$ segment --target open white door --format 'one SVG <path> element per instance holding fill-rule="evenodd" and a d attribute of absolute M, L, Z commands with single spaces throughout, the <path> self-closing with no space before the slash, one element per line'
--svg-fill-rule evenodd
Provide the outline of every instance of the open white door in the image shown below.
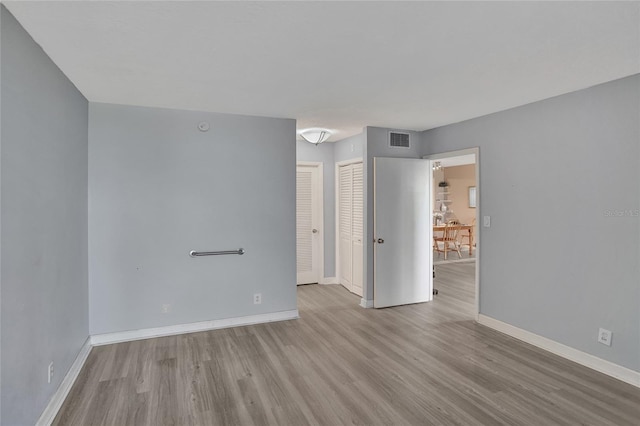
<path fill-rule="evenodd" d="M 432 233 L 430 205 L 431 168 L 429 160 L 394 158 L 374 158 L 374 307 L 378 308 L 430 301 L 432 297 Z"/>

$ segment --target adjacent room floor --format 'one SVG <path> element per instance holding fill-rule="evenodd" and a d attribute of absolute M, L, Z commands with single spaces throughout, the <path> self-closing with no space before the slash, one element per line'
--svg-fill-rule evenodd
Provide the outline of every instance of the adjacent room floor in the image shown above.
<path fill-rule="evenodd" d="M 473 280 L 466 279 L 473 273 L 473 263 L 438 265 L 436 284 L 440 291 L 434 302 L 377 310 L 358 307 L 359 298 L 337 285 L 312 285 L 298 287 L 300 320 L 288 321 L 138 341 L 94 348 L 54 424 L 63 425 L 159 425 L 163 424 L 240 425 L 263 424 L 284 425 L 401 424 L 424 425 L 555 425 L 559 424 L 636 425 L 640 416 L 640 389 L 611 378 L 476 324 L 473 320 Z"/>
<path fill-rule="evenodd" d="M 454 251 L 447 253 L 447 260 L 444 259 L 444 254 L 440 253 L 433 253 L 433 261 L 434 265 L 437 265 L 453 263 L 466 263 L 470 262 L 473 263 L 475 262 L 477 250 L 476 251 L 475 247 L 470 256 L 468 247 L 464 247 L 460 249 L 461 253 L 461 256 L 458 256 L 457 252 Z"/>

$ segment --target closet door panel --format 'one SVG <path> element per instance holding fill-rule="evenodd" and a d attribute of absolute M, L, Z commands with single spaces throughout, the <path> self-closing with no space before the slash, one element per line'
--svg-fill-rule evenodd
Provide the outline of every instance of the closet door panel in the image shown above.
<path fill-rule="evenodd" d="M 363 243 L 364 235 L 363 212 L 363 167 L 362 163 L 357 163 L 352 166 L 352 227 L 352 239 L 351 237 L 352 246 L 351 250 L 352 254 L 352 291 L 361 297 L 363 294 Z"/>
<path fill-rule="evenodd" d="M 339 168 L 339 197 L 338 201 L 339 215 L 339 257 L 340 283 L 350 290 L 352 286 L 352 200 L 353 172 L 351 166 L 343 166 Z"/>

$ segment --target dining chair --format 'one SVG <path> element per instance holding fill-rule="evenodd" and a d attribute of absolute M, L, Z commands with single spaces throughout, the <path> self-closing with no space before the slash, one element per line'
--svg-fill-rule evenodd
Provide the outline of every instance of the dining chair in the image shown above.
<path fill-rule="evenodd" d="M 461 232 L 460 235 L 460 240 L 461 238 L 460 244 L 461 246 L 466 245 L 468 245 L 469 249 L 469 257 L 470 255 L 471 257 L 473 248 L 474 240 L 475 227 L 476 223 L 476 219 L 475 217 L 471 223 L 471 227 L 468 232 Z M 466 244 L 465 241 L 465 237 L 466 239 Z"/>
<path fill-rule="evenodd" d="M 440 228 L 442 229 L 442 233 L 439 237 L 434 233 L 433 238 L 434 236 L 434 239 L 433 250 L 442 252 L 442 250 L 438 250 L 438 246 L 437 241 L 442 241 L 445 236 L 445 229 L 447 225 L 455 225 L 460 224 L 459 220 L 457 219 L 451 219 L 443 223 L 445 227 L 445 228 Z"/>
<path fill-rule="evenodd" d="M 444 259 L 447 260 L 448 251 L 456 251 L 459 257 L 462 258 L 460 251 L 460 244 L 458 240 L 458 235 L 462 225 L 456 220 L 450 220 L 445 226 L 442 236 L 434 236 L 434 250 L 438 252 L 438 258 L 440 253 L 444 253 Z"/>

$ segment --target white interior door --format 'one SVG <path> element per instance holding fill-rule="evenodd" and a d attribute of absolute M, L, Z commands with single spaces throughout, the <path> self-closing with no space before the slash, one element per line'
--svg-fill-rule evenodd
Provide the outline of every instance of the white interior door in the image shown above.
<path fill-rule="evenodd" d="M 351 291 L 359 296 L 363 296 L 363 257 L 364 249 L 363 240 L 364 236 L 363 221 L 364 217 L 363 202 L 363 163 L 357 163 L 353 165 L 352 208 L 352 236 L 351 241 L 352 263 L 352 279 L 351 283 L 352 287 Z"/>
<path fill-rule="evenodd" d="M 431 172 L 428 160 L 391 158 L 374 158 L 374 263 L 374 307 L 378 308 L 430 301 L 432 297 L 432 233 L 430 203 L 430 184 Z"/>
<path fill-rule="evenodd" d="M 339 230 L 338 234 L 339 242 L 339 282 L 352 292 L 352 227 L 353 205 L 352 201 L 353 185 L 353 170 L 351 165 L 339 167 L 338 179 L 339 181 L 338 186 L 339 194 L 338 203 L 339 215 L 338 219 L 339 223 Z"/>
<path fill-rule="evenodd" d="M 338 260 L 339 282 L 350 291 L 360 296 L 363 296 L 363 256 L 364 250 L 363 239 L 364 235 L 363 222 L 363 164 L 359 162 L 338 166 L 338 173 Z"/>
<path fill-rule="evenodd" d="M 320 282 L 322 264 L 321 260 L 322 216 L 321 166 L 317 165 L 297 165 L 296 202 L 296 213 L 297 285 Z"/>

